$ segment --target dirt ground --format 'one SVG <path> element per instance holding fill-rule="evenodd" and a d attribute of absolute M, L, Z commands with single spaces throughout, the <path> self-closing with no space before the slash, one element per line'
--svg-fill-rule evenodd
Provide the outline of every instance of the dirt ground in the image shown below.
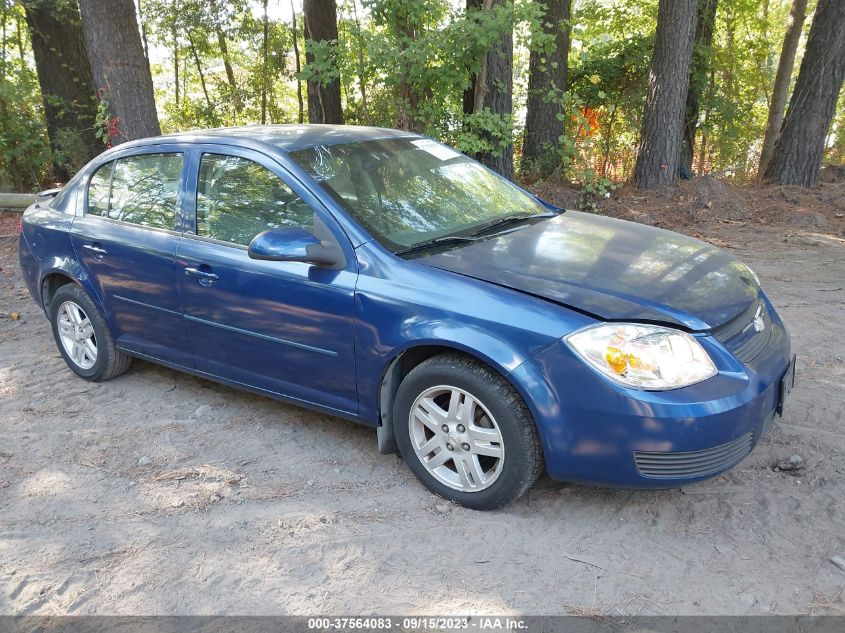
<path fill-rule="evenodd" d="M 453 613 L 588 614 L 843 614 L 845 574 L 828 560 L 845 552 L 845 317 L 845 236 L 842 219 L 845 185 L 828 183 L 810 195 L 777 188 L 736 190 L 716 181 L 691 183 L 662 196 L 640 199 L 628 191 L 602 202 L 603 212 L 674 226 L 729 249 L 753 267 L 790 330 L 799 359 L 797 386 L 770 435 L 736 469 L 705 483 L 659 493 L 595 489 L 542 480 L 520 501 L 497 513 L 478 513 L 447 504 L 420 486 L 397 457 L 378 455 L 373 430 L 138 361 L 127 375 L 100 385 L 77 379 L 62 363 L 45 319 L 26 294 L 17 269 L 15 241 L 0 239 L 0 614 L 442 614 Z M 795 454 L 804 460 L 800 470 L 774 470 Z M 783 195 L 812 197 L 779 205 Z"/>

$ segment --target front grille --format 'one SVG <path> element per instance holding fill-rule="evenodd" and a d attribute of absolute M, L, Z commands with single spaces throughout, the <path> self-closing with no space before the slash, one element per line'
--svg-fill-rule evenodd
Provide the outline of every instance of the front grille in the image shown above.
<path fill-rule="evenodd" d="M 745 363 L 750 363 L 755 359 L 765 350 L 771 339 L 773 328 L 771 317 L 762 299 L 758 299 L 742 313 L 725 325 L 713 330 L 712 334 L 727 347 L 738 360 Z M 757 331 L 754 326 L 755 317 L 759 314 L 763 325 L 762 330 Z"/>
<path fill-rule="evenodd" d="M 722 342 L 727 341 L 739 335 L 754 318 L 762 302 L 759 297 L 738 315 L 726 323 L 712 330 L 712 335 Z"/>
<path fill-rule="evenodd" d="M 739 360 L 746 363 L 750 363 L 760 355 L 766 348 L 770 340 L 773 330 L 772 323 L 767 311 L 764 310 L 761 316 L 765 327 L 759 332 L 754 331 L 742 338 L 741 342 L 738 336 L 736 340 L 727 343 L 727 347 L 734 355 Z"/>
<path fill-rule="evenodd" d="M 637 469 L 643 477 L 668 479 L 701 477 L 727 469 L 742 460 L 751 450 L 753 442 L 753 434 L 749 432 L 725 444 L 699 451 L 681 452 L 665 452 L 635 451 L 634 456 Z"/>

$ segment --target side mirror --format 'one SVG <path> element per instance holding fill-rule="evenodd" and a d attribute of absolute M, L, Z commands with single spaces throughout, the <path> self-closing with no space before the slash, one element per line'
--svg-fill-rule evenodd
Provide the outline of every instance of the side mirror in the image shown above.
<path fill-rule="evenodd" d="M 284 261 L 308 263 L 330 268 L 338 267 L 343 264 L 343 255 L 336 245 L 327 241 L 321 241 L 313 234 L 301 228 L 295 227 L 287 227 L 266 230 L 254 237 L 248 248 L 248 254 L 251 259 L 274 261 Z"/>

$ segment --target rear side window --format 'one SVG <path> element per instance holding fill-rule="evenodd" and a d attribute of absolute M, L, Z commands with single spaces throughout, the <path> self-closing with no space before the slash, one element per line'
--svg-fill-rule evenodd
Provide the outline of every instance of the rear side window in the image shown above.
<path fill-rule="evenodd" d="M 178 195 L 183 156 L 177 153 L 146 154 L 119 159 L 111 164 L 102 167 L 92 176 L 88 193 L 88 213 L 139 225 L 172 230 L 175 226 Z"/>
<path fill-rule="evenodd" d="M 197 191 L 197 235 L 241 245 L 248 245 L 254 236 L 267 229 L 285 227 L 299 227 L 314 232 L 314 212 L 287 184 L 269 170 L 255 162 L 241 157 L 215 154 L 203 154 L 201 161 Z"/>

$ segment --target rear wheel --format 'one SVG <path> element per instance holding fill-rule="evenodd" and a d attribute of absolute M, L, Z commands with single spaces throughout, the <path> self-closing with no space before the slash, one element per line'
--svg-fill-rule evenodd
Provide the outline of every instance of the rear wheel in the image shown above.
<path fill-rule="evenodd" d="M 404 379 L 397 392 L 393 414 L 394 429 L 399 449 L 406 463 L 425 486 L 440 496 L 474 509 L 485 510 L 500 507 L 520 497 L 536 480 L 542 470 L 543 461 L 539 438 L 529 411 L 515 389 L 495 372 L 467 357 L 449 354 L 428 359 L 412 370 Z"/>
<path fill-rule="evenodd" d="M 117 349 L 105 322 L 96 306 L 82 288 L 74 284 L 68 284 L 58 289 L 50 302 L 51 321 L 54 337 L 60 352 L 68 366 L 77 374 L 87 380 L 98 382 L 113 378 L 125 372 L 131 364 L 131 357 Z"/>

